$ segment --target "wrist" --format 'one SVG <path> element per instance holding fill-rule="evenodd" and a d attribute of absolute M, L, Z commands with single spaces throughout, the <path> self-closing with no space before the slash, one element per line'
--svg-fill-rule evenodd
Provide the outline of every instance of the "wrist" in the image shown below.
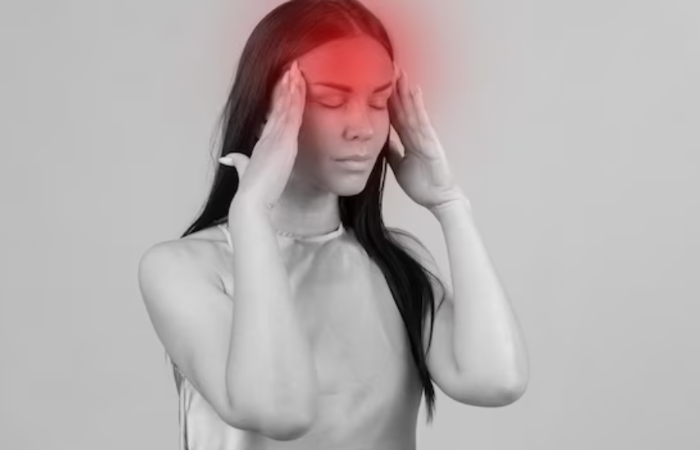
<path fill-rule="evenodd" d="M 247 218 L 251 216 L 269 220 L 271 216 L 271 209 L 258 201 L 248 196 L 244 193 L 238 192 L 232 201 L 229 213 L 229 223 L 242 218 Z"/>
<path fill-rule="evenodd" d="M 432 214 L 439 218 L 440 215 L 447 213 L 452 210 L 457 209 L 462 210 L 466 209 L 471 213 L 472 209 L 471 204 L 468 199 L 464 196 L 460 196 L 460 197 L 432 207 L 429 210 Z"/>

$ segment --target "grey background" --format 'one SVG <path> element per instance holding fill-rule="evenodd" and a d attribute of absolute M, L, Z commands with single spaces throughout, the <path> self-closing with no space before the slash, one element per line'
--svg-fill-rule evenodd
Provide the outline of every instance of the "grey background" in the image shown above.
<path fill-rule="evenodd" d="M 408 59 L 409 50 L 398 48 L 399 59 L 415 82 L 425 81 L 424 94 L 431 117 L 462 186 L 473 204 L 478 227 L 526 334 L 532 376 L 527 394 L 510 407 L 491 409 L 460 405 L 438 391 L 436 421 L 428 429 L 422 406 L 417 430 L 419 449 L 700 449 L 698 427 L 700 356 L 698 264 L 700 219 L 700 126 L 700 8 L 695 1 L 444 1 L 365 1 L 380 14 L 402 4 L 424 21 L 415 25 L 433 37 L 430 65 Z M 178 444 L 176 393 L 172 377 L 141 300 L 136 277 L 139 258 L 154 243 L 179 237 L 205 199 L 216 161 L 209 147 L 238 55 L 253 26 L 278 2 L 88 0 L 25 2 L 14 0 L 0 3 L 0 149 L 2 281 L 0 287 L 0 449 L 176 449 Z M 449 266 L 439 222 L 403 194 L 390 173 L 385 202 L 386 224 L 413 231 L 430 248 L 448 280 Z"/>

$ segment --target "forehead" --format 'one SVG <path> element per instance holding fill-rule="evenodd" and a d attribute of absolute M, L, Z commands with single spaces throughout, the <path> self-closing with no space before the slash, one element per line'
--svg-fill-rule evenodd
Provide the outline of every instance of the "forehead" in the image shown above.
<path fill-rule="evenodd" d="M 300 68 L 309 83 L 322 82 L 333 82 L 350 86 L 357 90 L 370 89 L 392 80 L 393 74 L 393 64 L 387 52 L 381 45 L 371 38 L 357 38 L 332 41 L 316 48 L 299 59 Z"/>

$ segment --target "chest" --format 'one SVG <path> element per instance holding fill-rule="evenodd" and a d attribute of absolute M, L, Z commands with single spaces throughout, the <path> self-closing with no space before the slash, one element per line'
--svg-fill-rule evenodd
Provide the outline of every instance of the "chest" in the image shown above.
<path fill-rule="evenodd" d="M 394 384 L 411 368 L 405 356 L 409 355 L 408 340 L 402 319 L 389 289 L 381 274 L 369 269 L 343 275 L 336 274 L 308 283 L 300 283 L 292 286 L 296 311 L 309 340 L 319 382 L 320 395 L 332 395 L 366 391 L 370 389 L 386 392 L 386 384 Z"/>
<path fill-rule="evenodd" d="M 370 386 L 377 388 L 403 374 L 408 368 L 404 360 L 409 351 L 407 334 L 401 316 L 382 272 L 363 252 L 354 247 L 330 246 L 313 252 L 297 251 L 292 247 L 283 253 L 289 277 L 295 311 L 308 337 L 316 368 L 321 395 L 334 395 L 368 390 Z"/>
<path fill-rule="evenodd" d="M 328 447 L 330 442 L 337 448 L 357 448 L 359 441 L 366 440 L 367 448 L 392 448 L 376 443 L 396 441 L 396 436 L 405 436 L 407 440 L 401 448 L 413 448 L 411 444 L 422 388 L 411 353 L 408 337 L 402 318 L 383 273 L 363 252 L 351 247 L 335 245 L 311 250 L 304 248 L 283 248 L 282 254 L 289 279 L 294 310 L 310 345 L 319 385 L 318 418 L 313 428 L 303 439 L 296 441 L 300 448 Z M 226 287 L 232 293 L 230 281 Z"/>
<path fill-rule="evenodd" d="M 340 401 L 340 396 L 357 397 L 374 392 L 374 397 L 398 395 L 415 386 L 415 368 L 411 357 L 409 341 L 402 318 L 383 273 L 358 246 L 336 244 L 313 248 L 302 246 L 282 246 L 281 252 L 289 279 L 294 310 L 308 339 L 314 361 L 321 397 L 333 397 L 336 404 Z"/>

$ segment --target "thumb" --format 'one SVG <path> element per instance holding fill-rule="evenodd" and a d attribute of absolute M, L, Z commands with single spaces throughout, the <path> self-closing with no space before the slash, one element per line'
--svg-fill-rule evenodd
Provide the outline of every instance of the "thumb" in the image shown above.
<path fill-rule="evenodd" d="M 219 158 L 219 162 L 225 165 L 234 167 L 238 174 L 239 178 L 242 178 L 245 172 L 250 161 L 249 157 L 241 153 L 233 152 L 223 157 Z"/>

